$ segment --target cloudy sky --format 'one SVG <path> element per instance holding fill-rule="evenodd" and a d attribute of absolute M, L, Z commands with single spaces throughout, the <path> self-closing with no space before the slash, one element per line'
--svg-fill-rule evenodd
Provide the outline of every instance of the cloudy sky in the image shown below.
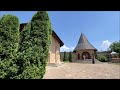
<path fill-rule="evenodd" d="M 64 46 L 59 49 L 62 51 L 71 51 L 74 49 L 78 42 L 81 32 L 83 33 L 94 47 L 98 49 L 98 51 L 103 51 L 107 50 L 109 46 L 112 42 L 120 40 L 119 39 L 120 29 L 119 24 L 120 26 L 120 12 L 116 11 L 48 11 L 52 25 L 52 27 L 53 29 L 64 43 Z M 0 17 L 5 14 L 12 14 L 18 16 L 20 23 L 25 23 L 30 21 L 32 17 L 35 13 L 37 11 L 0 11 Z"/>

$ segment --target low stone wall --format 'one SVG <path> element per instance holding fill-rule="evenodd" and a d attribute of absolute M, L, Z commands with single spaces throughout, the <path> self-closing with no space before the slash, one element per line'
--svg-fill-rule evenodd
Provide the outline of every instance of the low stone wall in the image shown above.
<path fill-rule="evenodd" d="M 110 62 L 116 63 L 120 63 L 120 58 L 112 58 L 112 61 Z"/>

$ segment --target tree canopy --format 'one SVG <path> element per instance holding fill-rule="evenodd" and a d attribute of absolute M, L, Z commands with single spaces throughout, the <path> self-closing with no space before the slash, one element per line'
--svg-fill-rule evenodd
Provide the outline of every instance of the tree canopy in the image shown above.
<path fill-rule="evenodd" d="M 111 51 L 113 51 L 119 53 L 119 58 L 120 56 L 120 41 L 118 42 L 113 42 L 110 46 Z"/>
<path fill-rule="evenodd" d="M 118 42 L 113 42 L 110 46 L 111 51 L 113 51 L 119 53 L 120 53 L 120 41 Z"/>

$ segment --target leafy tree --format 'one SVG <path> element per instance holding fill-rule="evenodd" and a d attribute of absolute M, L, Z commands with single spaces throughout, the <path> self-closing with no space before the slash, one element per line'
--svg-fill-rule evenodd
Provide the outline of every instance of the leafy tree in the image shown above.
<path fill-rule="evenodd" d="M 4 15 L 0 20 L 0 78 L 5 79 L 9 79 L 13 77 L 15 75 L 17 71 L 17 67 L 15 63 L 14 62 L 15 58 L 14 58 L 16 54 L 18 49 L 19 33 L 19 21 L 17 17 L 12 15 Z"/>
<path fill-rule="evenodd" d="M 113 42 L 110 46 L 111 51 L 113 51 L 119 53 L 119 58 L 120 56 L 120 41 L 118 42 Z"/>
<path fill-rule="evenodd" d="M 70 50 L 69 55 L 69 61 L 72 62 L 72 52 Z"/>

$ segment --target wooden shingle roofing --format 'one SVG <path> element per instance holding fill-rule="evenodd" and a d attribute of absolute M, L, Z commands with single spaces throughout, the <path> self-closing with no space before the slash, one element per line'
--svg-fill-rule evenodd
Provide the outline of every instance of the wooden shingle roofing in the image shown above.
<path fill-rule="evenodd" d="M 98 51 L 97 50 L 92 44 L 91 44 L 83 33 L 81 33 L 81 35 L 77 45 L 74 50 L 74 51 L 78 50 L 91 49 Z"/>

